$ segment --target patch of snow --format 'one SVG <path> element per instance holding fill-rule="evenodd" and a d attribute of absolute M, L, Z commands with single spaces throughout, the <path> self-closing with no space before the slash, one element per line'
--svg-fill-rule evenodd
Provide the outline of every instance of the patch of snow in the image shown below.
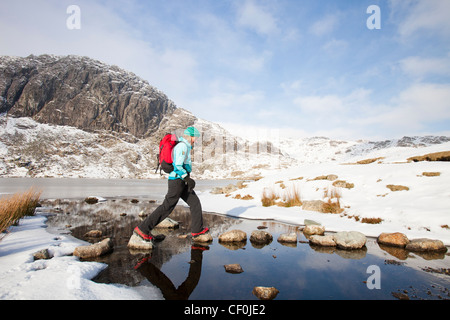
<path fill-rule="evenodd" d="M 0 241 L 0 300 L 14 300 L 21 299 L 32 300 L 36 299 L 43 300 L 69 300 L 128 299 L 132 300 L 141 299 L 163 299 L 160 290 L 146 281 L 136 287 L 129 287 L 124 285 L 96 283 L 90 280 L 108 265 L 96 262 L 81 262 L 77 256 L 69 256 L 77 246 L 87 244 L 70 236 L 56 236 L 46 231 L 45 226 L 46 217 L 39 215 L 21 219 L 19 226 L 10 227 L 10 233 Z M 53 257 L 48 260 L 33 260 L 33 253 L 46 248 Z"/>

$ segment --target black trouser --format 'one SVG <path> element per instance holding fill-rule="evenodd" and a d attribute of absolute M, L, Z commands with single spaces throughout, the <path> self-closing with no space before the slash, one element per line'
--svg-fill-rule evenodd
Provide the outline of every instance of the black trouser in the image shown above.
<path fill-rule="evenodd" d="M 138 227 L 144 234 L 150 234 L 151 230 L 162 221 L 169 216 L 176 206 L 180 198 L 184 200 L 190 206 L 191 220 L 191 233 L 198 233 L 203 230 L 203 220 L 201 203 L 198 197 L 194 191 L 188 192 L 188 187 L 183 180 L 179 179 L 172 180 L 168 179 L 168 191 L 162 204 L 149 215 Z"/>

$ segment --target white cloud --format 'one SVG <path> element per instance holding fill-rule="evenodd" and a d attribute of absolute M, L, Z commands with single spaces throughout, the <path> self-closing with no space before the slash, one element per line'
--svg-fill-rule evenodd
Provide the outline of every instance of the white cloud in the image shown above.
<path fill-rule="evenodd" d="M 238 58 L 236 62 L 240 69 L 252 72 L 257 72 L 263 70 L 263 69 L 272 56 L 272 53 L 268 51 L 264 51 L 263 53 L 251 55 L 249 54 L 245 56 Z"/>
<path fill-rule="evenodd" d="M 238 10 L 238 24 L 251 29 L 262 35 L 270 35 L 278 32 L 277 22 L 274 16 L 265 8 L 258 3 L 252 0 L 246 0 Z"/>
<path fill-rule="evenodd" d="M 345 117 L 352 113 L 355 109 L 362 110 L 367 105 L 367 101 L 371 92 L 370 90 L 360 88 L 356 89 L 346 96 L 330 95 L 316 96 L 318 95 L 306 96 L 300 96 L 294 99 L 294 104 L 299 107 L 302 112 L 320 117 L 326 118 L 337 115 Z"/>
<path fill-rule="evenodd" d="M 362 88 L 355 90 L 347 95 L 321 95 L 299 96 L 293 102 L 299 108 L 300 114 L 293 113 L 290 119 L 297 121 L 302 129 L 310 132 L 310 135 L 322 135 L 343 138 L 391 138 L 406 135 L 439 134 L 444 134 L 443 129 L 432 130 L 434 124 L 450 123 L 450 84 L 416 83 L 401 91 L 387 103 L 377 104 L 370 97 L 373 92 Z"/>
<path fill-rule="evenodd" d="M 390 3 L 396 13 L 401 16 L 406 12 L 406 16 L 397 21 L 400 35 L 404 37 L 409 37 L 421 31 L 427 31 L 447 37 L 450 36 L 450 21 L 449 17 L 450 7 L 450 1 L 446 0 L 426 0 L 410 1 L 406 3 L 402 0 L 391 0 Z"/>
<path fill-rule="evenodd" d="M 417 135 L 429 133 L 432 123 L 450 122 L 450 84 L 442 84 L 418 83 L 411 86 L 400 92 L 396 97 L 392 98 L 389 104 L 385 105 L 372 106 L 376 113 L 356 115 L 355 121 L 361 128 L 365 128 L 374 132 L 376 131 L 381 132 L 387 137 L 392 137 L 396 135 Z"/>
<path fill-rule="evenodd" d="M 401 68 L 406 74 L 411 75 L 415 77 L 421 78 L 430 75 L 450 75 L 450 54 L 443 58 L 434 58 L 410 57 L 403 59 L 399 62 Z"/>
<path fill-rule="evenodd" d="M 343 99 L 337 96 L 333 95 L 326 95 L 324 96 L 309 96 L 296 98 L 293 103 L 299 106 L 302 112 L 319 115 L 325 115 L 329 113 L 343 110 L 344 104 Z"/>
<path fill-rule="evenodd" d="M 336 27 L 336 24 L 337 26 L 339 20 L 337 15 L 328 15 L 323 18 L 317 21 L 311 26 L 309 30 L 313 35 L 320 36 L 331 33 Z"/>
<path fill-rule="evenodd" d="M 396 106 L 392 112 L 388 113 L 395 122 L 404 123 L 416 124 L 420 126 L 426 123 L 440 121 L 450 120 L 450 84 L 426 84 L 416 84 L 401 92 L 398 97 L 393 101 Z"/>
<path fill-rule="evenodd" d="M 322 46 L 323 49 L 327 51 L 331 54 L 336 54 L 341 52 L 345 50 L 348 46 L 348 42 L 343 40 L 332 39 Z"/>

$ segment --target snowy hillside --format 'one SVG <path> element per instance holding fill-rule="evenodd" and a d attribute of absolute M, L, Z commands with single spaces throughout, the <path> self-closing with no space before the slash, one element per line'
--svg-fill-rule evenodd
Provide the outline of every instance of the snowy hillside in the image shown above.
<path fill-rule="evenodd" d="M 450 161 L 407 161 L 411 157 L 446 151 L 450 155 L 450 142 L 435 144 L 436 140 L 428 138 L 414 139 L 423 146 L 400 147 L 397 141 L 387 144 L 385 149 L 373 149 L 368 153 L 367 144 L 340 143 L 341 149 L 329 149 L 325 147 L 330 141 L 323 139 L 313 139 L 316 148 L 315 152 L 307 148 L 305 154 L 309 153 L 317 158 L 318 162 L 310 161 L 266 174 L 262 179 L 246 183 L 246 187 L 222 194 L 202 193 L 201 198 L 204 209 L 247 218 L 262 219 L 271 219 L 293 223 L 303 224 L 304 219 L 310 219 L 320 222 L 330 231 L 341 231 L 358 230 L 369 236 L 377 236 L 383 232 L 404 232 L 410 239 L 423 237 L 443 240 L 446 245 L 450 245 L 450 189 Z M 285 198 L 295 192 L 299 193 L 303 206 L 286 207 Z M 263 206 L 261 201 L 264 196 L 274 195 L 275 205 Z M 343 161 L 329 161 L 336 151 Z M 332 204 L 332 210 L 325 210 L 327 204 Z M 309 142 L 309 148 L 314 148 Z M 345 153 L 346 148 L 351 151 Z"/>
<path fill-rule="evenodd" d="M 194 124 L 203 134 L 200 140 L 193 150 L 194 174 L 197 179 L 232 179 L 253 180 L 262 178 L 282 170 L 308 164 L 318 164 L 329 165 L 355 162 L 369 158 L 382 158 L 377 162 L 385 163 L 405 160 L 406 155 L 413 156 L 424 152 L 428 147 L 440 151 L 447 151 L 448 137 L 405 137 L 401 139 L 379 142 L 355 141 L 341 141 L 320 137 L 278 140 L 272 143 L 267 141 L 251 142 L 232 135 L 217 124 L 197 118 L 184 109 L 177 109 L 173 114 L 165 116 L 161 121 L 162 129 L 149 138 L 139 139 L 130 134 L 103 130 L 88 132 L 72 127 L 38 123 L 30 118 L 16 118 L 0 116 L 0 176 L 7 177 L 135 178 L 162 178 L 159 174 L 155 174 L 157 150 L 161 136 L 168 132 L 175 132 L 181 135 L 180 128 Z"/>

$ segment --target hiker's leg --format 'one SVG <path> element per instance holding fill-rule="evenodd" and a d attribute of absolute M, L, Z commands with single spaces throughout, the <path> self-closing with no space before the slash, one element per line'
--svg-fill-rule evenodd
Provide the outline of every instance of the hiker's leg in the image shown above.
<path fill-rule="evenodd" d="M 178 179 L 174 180 L 168 180 L 168 191 L 162 204 L 151 213 L 138 227 L 142 232 L 146 234 L 150 234 L 151 230 L 156 226 L 163 220 L 168 217 L 173 210 L 177 204 L 183 191 L 184 187 L 184 181 Z"/>
<path fill-rule="evenodd" d="M 191 218 L 191 232 L 194 233 L 198 233 L 202 231 L 203 229 L 203 220 L 202 209 L 200 201 L 198 197 L 195 192 L 195 191 L 188 192 L 186 187 L 183 191 L 181 195 L 181 198 L 188 204 L 190 208 Z"/>

